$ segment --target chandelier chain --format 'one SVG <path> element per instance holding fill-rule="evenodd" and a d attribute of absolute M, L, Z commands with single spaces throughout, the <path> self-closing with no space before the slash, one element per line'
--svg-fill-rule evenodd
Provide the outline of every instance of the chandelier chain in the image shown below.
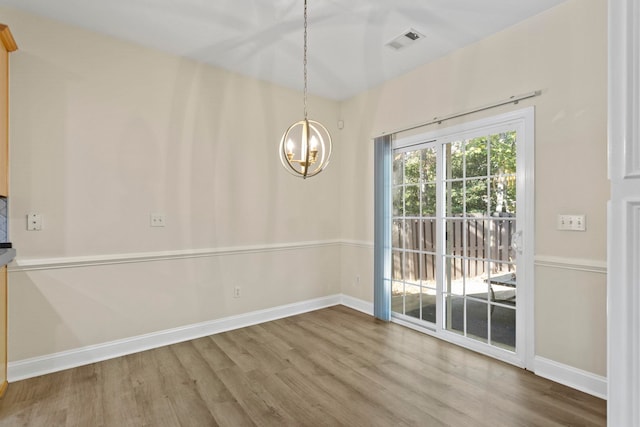
<path fill-rule="evenodd" d="M 304 84 L 304 118 L 306 121 L 308 116 L 307 111 L 307 0 L 304 0 L 304 39 L 303 62 Z"/>

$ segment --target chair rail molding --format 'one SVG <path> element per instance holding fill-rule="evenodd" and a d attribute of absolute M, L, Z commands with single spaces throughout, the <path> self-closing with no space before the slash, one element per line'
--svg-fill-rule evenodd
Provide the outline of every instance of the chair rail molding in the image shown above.
<path fill-rule="evenodd" d="M 607 261 L 584 259 L 561 257 L 541 255 L 536 255 L 534 264 L 538 267 L 556 268 L 559 269 L 574 270 L 592 273 L 603 274 L 607 274 Z"/>
<path fill-rule="evenodd" d="M 608 400 L 607 421 L 609 426 L 640 426 L 640 408 L 637 404 L 640 399 L 640 268 L 637 261 L 640 257 L 640 123 L 640 22 L 640 4 L 635 0 L 608 1 L 608 56 L 608 115 L 609 175 L 611 183 L 611 199 L 608 206 L 607 326 L 608 330 Z"/>
<path fill-rule="evenodd" d="M 343 243 L 339 240 L 324 240 L 320 241 L 310 241 L 255 245 L 211 248 L 187 249 L 181 249 L 164 251 L 129 253 L 61 257 L 55 258 L 17 258 L 9 265 L 8 272 L 43 270 L 66 268 L 89 267 L 93 266 L 161 261 L 181 259 L 209 257 L 285 251 L 292 251 L 333 246 L 338 246 Z"/>

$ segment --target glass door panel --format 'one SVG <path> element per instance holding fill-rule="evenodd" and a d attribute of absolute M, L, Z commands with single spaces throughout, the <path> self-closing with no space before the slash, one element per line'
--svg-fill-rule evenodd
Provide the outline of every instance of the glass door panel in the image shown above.
<path fill-rule="evenodd" d="M 436 323 L 437 288 L 436 283 L 437 259 L 436 253 L 438 233 L 437 216 L 436 148 L 432 147 L 394 153 L 393 164 L 393 172 L 392 267 L 393 284 L 392 289 L 392 313 L 431 323 Z"/>
<path fill-rule="evenodd" d="M 512 244 L 516 228 L 515 180 L 516 174 L 516 131 L 510 131 L 449 142 L 442 145 L 442 158 L 444 198 L 443 225 L 445 236 L 443 259 L 444 273 L 444 282 L 442 286 L 443 320 L 444 329 L 474 340 L 515 351 L 516 287 L 516 256 Z"/>

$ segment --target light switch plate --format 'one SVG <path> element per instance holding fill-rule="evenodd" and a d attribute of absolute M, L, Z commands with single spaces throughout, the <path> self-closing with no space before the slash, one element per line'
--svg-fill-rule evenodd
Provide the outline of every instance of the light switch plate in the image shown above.
<path fill-rule="evenodd" d="M 581 215 L 559 214 L 557 220 L 557 229 L 565 231 L 586 231 L 586 219 L 585 215 Z"/>

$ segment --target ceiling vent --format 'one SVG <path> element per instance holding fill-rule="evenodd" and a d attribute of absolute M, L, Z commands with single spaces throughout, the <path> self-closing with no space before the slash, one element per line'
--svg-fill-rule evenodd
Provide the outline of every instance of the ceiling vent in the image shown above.
<path fill-rule="evenodd" d="M 423 34 L 414 29 L 410 28 L 401 34 L 385 44 L 387 46 L 395 50 L 399 50 L 411 45 L 425 37 Z"/>

